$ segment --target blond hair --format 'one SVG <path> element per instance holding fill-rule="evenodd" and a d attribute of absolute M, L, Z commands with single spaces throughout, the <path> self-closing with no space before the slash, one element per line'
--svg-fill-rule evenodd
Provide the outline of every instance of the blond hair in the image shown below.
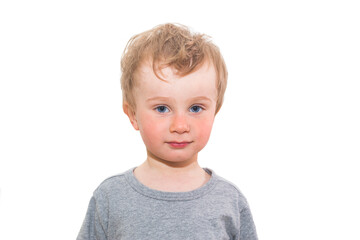
<path fill-rule="evenodd" d="M 169 24 L 158 25 L 154 28 L 134 36 L 129 40 L 123 53 L 121 61 L 121 68 L 122 72 L 121 81 L 121 85 L 123 96 L 123 102 L 128 104 L 131 108 L 135 109 L 136 107 L 133 90 L 136 85 L 135 77 L 134 76 L 137 69 L 143 61 L 149 59 L 152 63 L 154 73 L 159 79 L 164 80 L 156 73 L 165 67 L 172 67 L 177 70 L 178 76 L 184 76 L 196 70 L 207 60 L 211 62 L 215 68 L 217 76 L 217 100 L 215 114 L 219 111 L 222 105 L 228 77 L 226 66 L 218 47 L 210 41 L 210 37 L 206 35 L 197 33 L 192 33 L 187 26 L 179 24 Z"/>

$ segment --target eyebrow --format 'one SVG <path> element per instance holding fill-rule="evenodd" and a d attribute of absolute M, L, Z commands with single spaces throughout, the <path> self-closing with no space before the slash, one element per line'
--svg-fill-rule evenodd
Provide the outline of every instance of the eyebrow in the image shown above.
<path fill-rule="evenodd" d="M 165 101 L 169 100 L 173 101 L 174 99 L 170 97 L 164 97 L 159 96 L 155 97 L 149 98 L 146 100 L 147 102 L 159 100 L 161 101 Z M 192 98 L 191 101 L 196 101 L 203 100 L 211 102 L 211 99 L 205 96 L 199 96 Z"/>

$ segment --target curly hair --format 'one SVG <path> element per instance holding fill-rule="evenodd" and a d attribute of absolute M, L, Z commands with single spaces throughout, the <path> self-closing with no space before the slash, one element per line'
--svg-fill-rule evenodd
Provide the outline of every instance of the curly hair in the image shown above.
<path fill-rule="evenodd" d="M 225 63 L 218 47 L 211 41 L 210 37 L 204 34 L 194 33 L 190 31 L 188 27 L 180 24 L 174 24 L 168 23 L 159 25 L 154 28 L 134 36 L 129 40 L 123 53 L 121 60 L 121 69 L 122 73 L 121 80 L 121 87 L 123 95 L 123 102 L 128 103 L 134 110 L 136 107 L 133 90 L 136 85 L 135 77 L 134 76 L 137 69 L 144 60 L 151 60 L 154 73 L 159 79 L 165 81 L 157 73 L 166 67 L 171 67 L 177 70 L 177 75 L 184 76 L 198 69 L 206 60 L 211 62 L 215 68 L 217 76 L 217 94 L 216 113 L 219 111 L 222 105 L 227 82 L 228 75 Z"/>

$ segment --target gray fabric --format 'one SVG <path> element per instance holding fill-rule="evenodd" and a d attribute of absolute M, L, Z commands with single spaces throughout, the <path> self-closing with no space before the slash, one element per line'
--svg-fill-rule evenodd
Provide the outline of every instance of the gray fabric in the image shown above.
<path fill-rule="evenodd" d="M 89 204 L 86 216 L 78 236 L 76 240 L 157 240 L 161 239 L 184 240 L 188 239 L 205 240 L 223 240 L 227 239 L 246 240 L 256 240 L 257 236 L 255 227 L 247 201 L 240 191 L 231 183 L 218 176 L 211 170 L 205 169 L 211 176 L 210 180 L 202 187 L 190 192 L 164 192 L 151 189 L 139 182 L 135 177 L 132 168 L 125 173 L 108 178 L 95 190 Z"/>

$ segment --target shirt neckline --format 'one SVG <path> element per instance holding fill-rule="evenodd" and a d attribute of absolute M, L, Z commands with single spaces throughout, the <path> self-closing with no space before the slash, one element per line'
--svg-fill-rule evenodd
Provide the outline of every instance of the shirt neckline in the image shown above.
<path fill-rule="evenodd" d="M 200 187 L 191 191 L 183 192 L 168 192 L 152 189 L 146 186 L 139 181 L 135 176 L 133 171 L 136 167 L 130 169 L 124 174 L 127 181 L 130 186 L 137 192 L 145 196 L 152 198 L 161 200 L 174 201 L 184 201 L 196 199 L 201 197 L 206 194 L 214 188 L 218 179 L 216 174 L 211 170 L 207 168 L 202 168 L 211 176 L 207 183 Z"/>

